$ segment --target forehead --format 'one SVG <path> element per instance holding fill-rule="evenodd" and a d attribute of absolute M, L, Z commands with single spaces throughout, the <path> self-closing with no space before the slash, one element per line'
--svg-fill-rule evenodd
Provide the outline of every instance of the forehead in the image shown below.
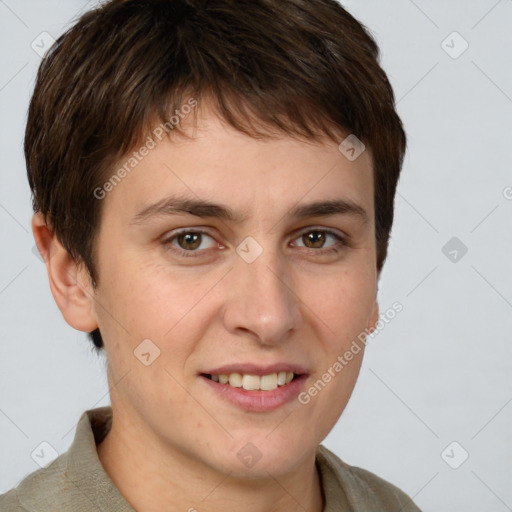
<path fill-rule="evenodd" d="M 211 111 L 202 109 L 193 125 L 187 118 L 181 127 L 191 138 L 184 138 L 177 133 L 168 138 L 149 137 L 116 164 L 116 169 L 125 169 L 124 176 L 106 197 L 107 203 L 117 205 L 123 203 L 125 212 L 139 220 L 159 207 L 170 209 L 180 198 L 182 211 L 193 202 L 195 210 L 206 208 L 230 221 L 246 219 L 251 215 L 294 209 L 295 213 L 304 217 L 309 212 L 301 204 L 328 200 L 338 203 L 330 207 L 366 215 L 369 219 L 373 214 L 373 176 L 371 152 L 369 147 L 353 161 L 349 160 L 336 143 L 325 137 L 319 142 L 283 135 L 274 138 L 256 139 L 234 129 Z M 310 208 L 309 215 L 315 211 Z"/>

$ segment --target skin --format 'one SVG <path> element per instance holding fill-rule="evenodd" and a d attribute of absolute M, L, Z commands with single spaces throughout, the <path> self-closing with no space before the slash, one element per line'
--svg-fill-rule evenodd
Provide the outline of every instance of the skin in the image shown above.
<path fill-rule="evenodd" d="M 196 131 L 183 122 L 194 138 L 163 139 L 105 198 L 97 242 L 98 287 L 94 290 L 84 267 L 73 261 L 38 213 L 32 220 L 34 236 L 46 263 L 51 291 L 67 323 L 81 332 L 100 328 L 105 343 L 113 418 L 112 430 L 97 448 L 101 463 L 124 497 L 139 512 L 174 510 L 226 511 L 241 505 L 248 512 L 291 511 L 300 506 L 309 511 L 320 512 L 325 504 L 315 463 L 315 450 L 342 415 L 356 382 L 364 351 L 360 351 L 306 406 L 295 400 L 271 412 L 248 412 L 226 402 L 210 390 L 198 373 L 227 363 L 246 362 L 265 364 L 286 361 L 305 365 L 309 374 L 305 391 L 345 352 L 360 332 L 373 329 L 378 319 L 376 259 L 371 151 L 368 147 L 354 162 L 346 159 L 333 141 L 311 142 L 286 136 L 260 142 L 232 129 L 204 107 L 199 109 Z M 176 192 L 221 203 L 248 215 L 243 224 L 185 214 L 155 217 L 143 224 L 130 224 L 134 215 L 146 206 Z M 296 220 L 285 215 L 297 203 L 339 198 L 351 199 L 367 210 L 368 224 L 349 214 Z M 189 241 L 161 243 L 180 227 L 206 230 L 195 257 L 182 257 L 177 253 L 194 245 Z M 348 238 L 338 253 L 321 253 L 340 242 L 331 236 L 315 246 L 304 234 L 328 228 Z M 236 253 L 237 246 L 250 235 L 264 248 L 262 254 L 250 265 Z M 143 339 L 151 339 L 161 354 L 147 367 L 133 353 Z M 249 441 L 263 454 L 252 468 L 242 465 L 236 454 Z"/>

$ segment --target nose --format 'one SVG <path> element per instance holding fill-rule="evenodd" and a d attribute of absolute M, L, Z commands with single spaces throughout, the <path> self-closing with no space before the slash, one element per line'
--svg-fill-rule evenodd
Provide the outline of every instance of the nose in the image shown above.
<path fill-rule="evenodd" d="M 299 328 L 301 320 L 300 301 L 292 281 L 293 276 L 285 259 L 278 254 L 276 250 L 271 250 L 267 247 L 251 264 L 242 257 L 237 258 L 233 268 L 229 274 L 228 293 L 228 298 L 224 306 L 223 320 L 226 329 L 231 333 L 238 336 L 242 335 L 251 337 L 263 345 L 275 345 L 284 340 Z"/>

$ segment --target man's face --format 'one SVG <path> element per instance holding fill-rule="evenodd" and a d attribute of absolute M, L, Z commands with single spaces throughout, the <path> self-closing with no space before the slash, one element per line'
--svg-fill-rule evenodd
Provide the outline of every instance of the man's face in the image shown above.
<path fill-rule="evenodd" d="M 371 156 L 368 148 L 354 161 L 349 161 L 333 142 L 307 143 L 291 138 L 257 141 L 221 123 L 213 114 L 204 111 L 193 139 L 162 139 L 104 199 L 97 249 L 99 283 L 93 305 L 108 359 L 114 422 L 145 446 L 159 449 L 162 454 L 185 457 L 213 470 L 243 475 L 262 476 L 285 474 L 312 455 L 343 412 L 356 382 L 364 350 L 360 350 L 339 372 L 331 369 L 360 333 L 377 321 L 376 288 L 377 284 Z M 170 211 L 137 216 L 142 211 L 171 197 L 219 204 L 244 220 L 217 217 L 214 207 L 191 213 Z M 316 202 L 349 201 L 365 210 L 368 222 L 354 212 L 298 216 L 293 211 Z M 263 378 L 243 377 L 243 386 L 276 387 L 275 375 L 287 370 L 302 376 L 272 390 L 249 390 L 219 382 L 219 374 L 270 375 Z M 315 394 L 307 392 L 331 368 L 330 379 L 324 377 Z M 235 386 L 241 384 L 236 375 L 229 380 Z"/>

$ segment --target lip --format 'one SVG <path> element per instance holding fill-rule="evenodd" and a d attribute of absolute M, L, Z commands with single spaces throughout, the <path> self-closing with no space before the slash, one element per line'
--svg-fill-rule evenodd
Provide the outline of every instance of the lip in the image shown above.
<path fill-rule="evenodd" d="M 308 375 L 303 374 L 293 379 L 290 383 L 283 386 L 279 386 L 274 390 L 270 391 L 254 390 L 245 390 L 242 388 L 236 388 L 229 385 L 216 382 L 203 375 L 198 376 L 208 387 L 212 392 L 222 400 L 226 401 L 247 412 L 269 412 L 277 409 L 297 399 L 298 396 L 305 386 Z M 265 368 L 265 373 L 269 370 Z"/>
<path fill-rule="evenodd" d="M 259 365 L 252 363 L 240 363 L 230 364 L 200 372 L 203 374 L 215 375 L 235 373 L 256 375 L 261 376 L 279 372 L 281 371 L 292 372 L 300 375 L 308 373 L 306 369 L 300 365 L 283 362 L 281 363 L 276 363 L 269 365 Z"/>

